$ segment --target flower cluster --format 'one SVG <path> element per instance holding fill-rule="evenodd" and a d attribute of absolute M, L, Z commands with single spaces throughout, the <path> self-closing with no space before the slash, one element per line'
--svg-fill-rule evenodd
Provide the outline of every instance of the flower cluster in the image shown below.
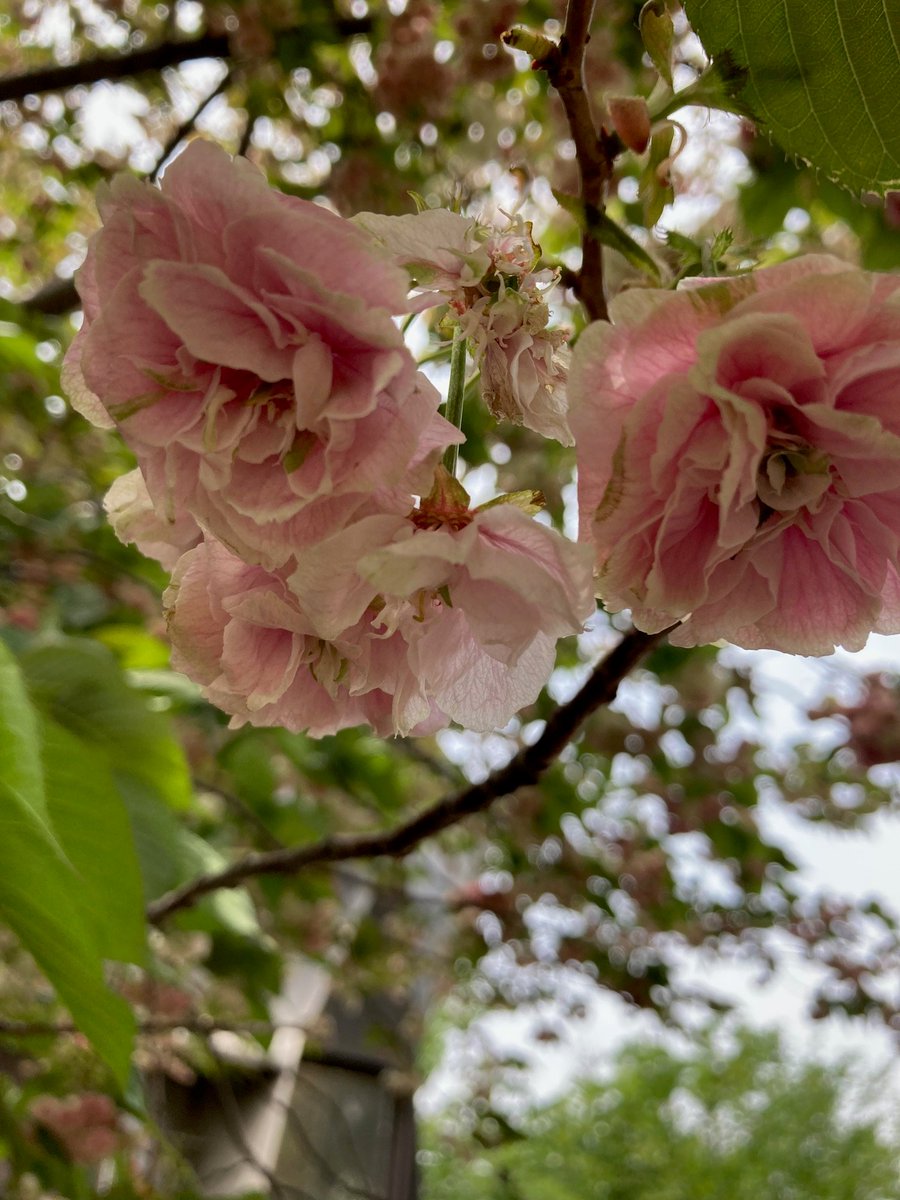
<path fill-rule="evenodd" d="M 577 443 L 581 537 L 595 544 L 600 594 L 611 609 L 630 608 L 637 627 L 653 632 L 681 620 L 670 640 L 686 646 L 724 638 L 747 648 L 769 647 L 809 655 L 830 654 L 836 644 L 859 650 L 871 631 L 900 632 L 900 278 L 863 272 L 829 256 L 810 256 L 732 279 L 705 280 L 684 291 L 630 291 L 612 302 L 612 324 L 596 323 L 586 330 L 573 355 L 570 416 Z"/>
<path fill-rule="evenodd" d="M 84 1092 L 60 1098 L 49 1095 L 39 1095 L 32 1100 L 29 1113 L 36 1123 L 51 1134 L 73 1163 L 94 1164 L 116 1153 L 121 1147 L 124 1140 L 118 1126 L 119 1113 L 113 1101 L 104 1093 Z"/>
<path fill-rule="evenodd" d="M 98 198 L 103 227 L 93 239 L 78 281 L 86 318 L 66 358 L 64 382 L 76 408 L 100 425 L 117 425 L 138 459 L 138 469 L 114 484 L 105 503 L 115 529 L 174 571 L 166 599 L 174 662 L 238 723 L 278 724 L 319 735 L 364 722 L 380 733 L 434 730 L 452 719 L 476 729 L 494 728 L 536 697 L 552 668 L 556 638 L 579 630 L 592 609 L 590 554 L 508 503 L 472 511 L 465 492 L 437 463 L 462 435 L 438 413 L 440 398 L 406 349 L 394 317 L 409 310 L 408 276 L 364 230 L 311 203 L 277 194 L 249 164 L 195 140 L 166 172 L 161 190 L 120 177 Z"/>
<path fill-rule="evenodd" d="M 481 395 L 495 417 L 521 424 L 546 437 L 571 445 L 572 437 L 567 420 L 567 358 L 565 330 L 549 328 L 550 310 L 543 295 L 559 280 L 556 271 L 536 268 L 540 255 L 527 224 L 518 221 L 501 233 L 480 225 L 473 219 L 438 208 L 399 218 L 364 212 L 353 221 L 370 232 L 411 275 L 418 310 L 447 303 L 458 318 L 461 332 L 468 338 L 481 371 Z"/>

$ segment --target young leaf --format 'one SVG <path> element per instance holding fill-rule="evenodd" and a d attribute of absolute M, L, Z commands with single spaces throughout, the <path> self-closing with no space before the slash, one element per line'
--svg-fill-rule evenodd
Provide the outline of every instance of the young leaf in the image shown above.
<path fill-rule="evenodd" d="M 672 54 L 674 42 L 674 24 L 664 0 L 647 0 L 640 14 L 639 23 L 640 31 L 644 46 L 653 63 L 660 75 L 671 88 L 673 83 L 672 68 Z"/>

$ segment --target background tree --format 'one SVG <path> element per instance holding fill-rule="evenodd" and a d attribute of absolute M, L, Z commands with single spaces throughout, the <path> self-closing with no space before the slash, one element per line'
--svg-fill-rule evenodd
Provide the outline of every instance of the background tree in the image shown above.
<path fill-rule="evenodd" d="M 481 1200 L 566 1200 L 587 1197 L 628 1200 L 662 1196 L 669 1200 L 745 1198 L 768 1194 L 814 1199 L 822 1197 L 892 1197 L 898 1193 L 896 1131 L 879 1128 L 871 1113 L 847 1112 L 849 1095 L 864 1105 L 879 1086 L 846 1063 L 827 1066 L 785 1058 L 775 1035 L 743 1031 L 719 1039 L 704 1037 L 687 1058 L 659 1046 L 635 1044 L 621 1051 L 604 1083 L 583 1083 L 551 1107 L 516 1113 L 513 1123 L 486 1104 L 475 1108 L 471 1099 L 426 1128 L 425 1195 L 431 1200 L 465 1194 Z M 515 1070 L 508 1070 L 497 1091 L 513 1091 Z"/>
<path fill-rule="evenodd" d="M 120 169 L 151 179 L 196 131 L 250 156 L 284 192 L 328 201 L 339 213 L 412 211 L 410 195 L 491 214 L 518 207 L 534 222 L 545 260 L 564 269 L 557 311 L 577 332 L 603 301 L 579 273 L 602 243 L 606 290 L 719 273 L 824 247 L 874 271 L 900 264 L 895 195 L 898 129 L 890 111 L 867 105 L 886 146 L 881 176 L 863 156 L 866 191 L 844 163 L 863 101 L 848 99 L 830 132 L 840 158 L 817 171 L 788 158 L 749 117 L 715 117 L 726 147 L 685 167 L 705 135 L 693 129 L 682 154 L 666 72 L 701 105 L 754 113 L 744 65 L 715 40 L 713 71 L 681 13 L 655 4 L 655 36 L 632 3 L 600 4 L 591 24 L 583 93 L 552 56 L 531 69 L 565 26 L 562 7 L 473 0 L 439 6 L 217 3 L 22 4 L 6 9 L 0 87 L 0 364 L 2 368 L 0 514 L 0 766 L 2 954 L 3 1141 L 10 1194 L 53 1188 L 65 1195 L 114 1177 L 121 1196 L 164 1194 L 171 1152 L 148 1116 L 129 1066 L 183 1080 L 211 1068 L 209 1030 L 220 1024 L 267 1045 L 270 997 L 280 989 L 285 960 L 299 954 L 334 971 L 333 991 L 346 1002 L 387 989 L 412 994 L 425 971 L 431 997 L 453 990 L 501 1008 L 557 992 L 567 972 L 675 1022 L 720 1000 L 680 984 L 679 956 L 732 955 L 773 968 L 772 930 L 825 969 L 815 1011 L 877 1015 L 896 1027 L 897 925 L 892 913 L 803 890 L 792 856 L 760 834 L 758 800 L 776 795 L 805 819 L 851 829 L 896 801 L 873 765 L 897 760 L 889 677 L 835 685 L 835 702 L 818 711 L 828 730 L 776 760 L 738 718 L 758 705 L 752 673 L 712 648 L 685 651 L 631 637 L 582 703 L 553 716 L 627 624 L 600 614 L 592 633 L 563 643 L 551 688 L 500 734 L 382 742 L 359 729 L 318 741 L 277 729 L 231 729 L 188 682 L 170 671 L 160 603 L 164 572 L 114 538 L 101 509 L 103 493 L 133 462 L 116 436 L 88 427 L 60 395 L 59 364 L 75 326 L 72 275 L 95 223 L 94 189 Z M 572 452 L 490 417 L 472 391 L 465 406 L 463 464 L 472 490 L 541 489 L 558 524 L 571 493 Z M 860 58 L 887 97 L 897 64 L 855 44 L 843 55 L 832 36 L 799 42 L 801 52 L 851 75 Z M 98 1135 L 89 1162 L 46 1132 L 57 1120 L 39 1097 L 64 1097 Z M 624 149 L 612 98 L 645 97 L 656 118 L 647 150 Z M 580 95 L 605 124 L 603 162 L 590 161 L 569 122 Z M 420 332 L 437 371 L 450 350 L 437 320 Z M 606 698 L 645 651 L 619 706 L 578 721 Z M 672 230 L 674 196 L 696 199 L 690 235 Z M 361 884 L 380 900 L 348 920 L 347 888 Z M 520 21 L 549 42 L 535 46 L 517 34 L 509 51 L 500 36 Z M 228 887 L 197 890 L 195 880 L 234 865 Z M 682 870 L 684 847 L 693 846 L 707 873 Z M 702 35 L 714 4 L 689 11 Z M 734 164 L 734 187 L 722 185 L 721 162 Z M 508 774 L 469 786 L 509 759 Z M 584 35 L 590 6 L 572 5 Z M 791 154 L 817 159 L 813 147 L 789 144 Z"/>

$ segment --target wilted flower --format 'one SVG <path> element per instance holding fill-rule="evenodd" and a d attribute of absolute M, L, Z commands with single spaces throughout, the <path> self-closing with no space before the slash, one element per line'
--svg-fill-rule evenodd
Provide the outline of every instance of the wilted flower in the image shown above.
<path fill-rule="evenodd" d="M 537 266 L 540 256 L 527 223 L 519 221 L 500 232 L 480 225 L 473 219 L 439 209 L 398 217 L 361 213 L 354 220 L 384 246 L 394 260 L 409 271 L 416 310 L 447 302 L 458 318 L 461 331 L 469 339 L 476 364 L 480 364 L 482 396 L 496 418 L 509 420 L 566 444 L 573 442 L 566 418 L 567 361 L 561 352 L 565 331 L 547 329 L 550 315 L 544 294 L 559 280 L 556 272 Z"/>

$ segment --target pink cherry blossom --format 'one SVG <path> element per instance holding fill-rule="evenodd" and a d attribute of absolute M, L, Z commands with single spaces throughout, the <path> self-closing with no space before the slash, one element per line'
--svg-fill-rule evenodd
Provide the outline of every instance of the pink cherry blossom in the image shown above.
<path fill-rule="evenodd" d="M 442 450 L 461 436 L 436 413 L 441 398 L 416 367 L 391 316 L 406 310 L 406 276 L 354 225 L 311 203 L 270 190 L 261 173 L 198 139 L 169 167 L 160 190 L 120 176 L 98 198 L 103 227 L 93 239 L 78 281 L 86 319 L 67 356 L 63 378 L 75 407 L 100 424 L 116 423 L 136 454 L 153 503 L 169 524 L 185 511 L 249 559 L 279 567 L 300 545 L 345 522 L 377 490 L 381 502 L 402 509 L 426 482 Z"/>
<path fill-rule="evenodd" d="M 360 724 L 369 724 L 379 735 L 395 732 L 393 695 L 406 689 L 418 699 L 408 706 L 414 720 L 402 732 L 430 732 L 446 723 L 446 718 L 422 698 L 407 668 L 407 646 L 400 634 L 386 635 L 375 624 L 376 612 L 363 612 L 353 626 L 334 639 L 323 639 L 291 590 L 283 574 L 246 563 L 215 540 L 208 538 L 180 559 L 165 597 L 174 666 L 200 684 L 207 699 L 232 716 L 232 725 L 278 725 L 318 737 Z"/>
<path fill-rule="evenodd" d="M 900 632 L 900 404 L 900 278 L 869 274 L 829 256 L 810 256 L 733 279 L 707 281 L 682 292 L 633 290 L 612 304 L 612 324 L 595 323 L 583 334 L 574 353 L 570 391 L 578 457 L 581 537 L 596 545 L 599 594 L 611 609 L 630 608 L 637 627 L 652 631 L 683 620 L 671 640 L 686 646 L 723 638 L 749 648 L 767 647 L 810 655 L 829 654 L 836 645 L 859 650 L 871 631 Z"/>
<path fill-rule="evenodd" d="M 103 1093 L 85 1092 L 70 1094 L 61 1098 L 45 1095 L 35 1097 L 30 1106 L 31 1117 L 55 1137 L 73 1163 L 94 1164 L 114 1154 L 122 1147 L 123 1138 L 118 1128 L 118 1110 L 114 1102 Z"/>
<path fill-rule="evenodd" d="M 337 637 L 374 609 L 385 632 L 400 634 L 408 647 L 407 665 L 417 688 L 402 687 L 395 703 L 395 727 L 409 727 L 425 700 L 470 729 L 489 730 L 506 724 L 518 709 L 534 701 L 553 669 L 557 638 L 579 632 L 593 609 L 590 553 L 539 523 L 512 504 L 503 503 L 478 511 L 469 510 L 465 491 L 441 471 L 435 489 L 409 517 L 399 519 L 389 514 L 368 516 L 301 555 L 289 584 L 323 637 Z"/>
<path fill-rule="evenodd" d="M 510 504 L 500 504 L 468 515 L 465 525 L 442 514 L 436 519 L 426 506 L 416 516 L 421 526 L 405 531 L 393 543 L 362 558 L 358 570 L 384 597 L 407 602 L 395 615 L 398 627 L 409 644 L 409 666 L 428 697 L 452 719 L 474 730 L 501 728 L 520 709 L 535 700 L 553 668 L 557 638 L 579 632 L 593 609 L 589 554 Z"/>
<path fill-rule="evenodd" d="M 197 544 L 201 537 L 201 532 L 194 518 L 186 511 L 175 513 L 170 520 L 154 506 L 140 470 L 136 468 L 116 479 L 104 498 L 104 508 L 117 537 L 124 543 L 134 543 L 143 554 L 160 562 L 167 570 L 171 570 L 183 552 Z"/>

